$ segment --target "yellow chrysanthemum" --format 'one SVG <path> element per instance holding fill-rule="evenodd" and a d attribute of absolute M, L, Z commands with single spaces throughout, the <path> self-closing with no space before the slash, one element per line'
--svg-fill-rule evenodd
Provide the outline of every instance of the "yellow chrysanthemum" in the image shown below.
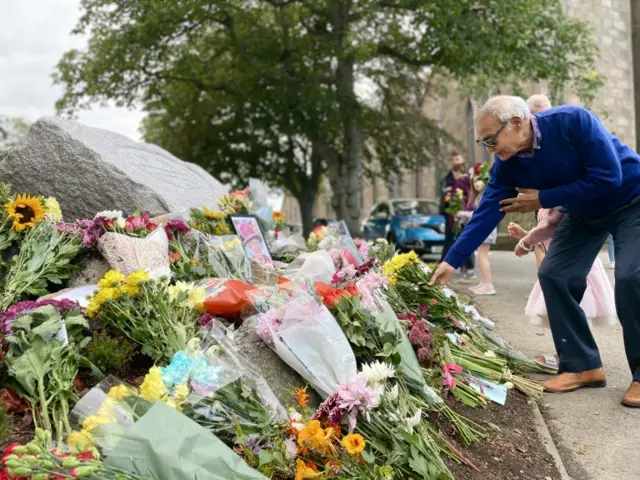
<path fill-rule="evenodd" d="M 190 308 L 194 308 L 200 310 L 203 304 L 207 297 L 206 290 L 202 287 L 198 286 L 194 286 L 190 291 L 187 299 L 187 303 Z"/>
<path fill-rule="evenodd" d="M 144 399 L 150 402 L 154 402 L 161 399 L 167 392 L 161 377 L 161 371 L 159 367 L 152 367 L 146 376 L 140 388 L 140 396 Z"/>
<path fill-rule="evenodd" d="M 213 211 L 206 207 L 203 207 L 202 211 L 205 216 L 205 217 L 216 220 L 220 220 L 224 219 L 227 215 L 226 213 Z"/>
<path fill-rule="evenodd" d="M 4 206 L 8 214 L 13 220 L 12 228 L 16 231 L 20 232 L 33 227 L 45 217 L 45 210 L 40 200 L 36 197 L 25 194 L 19 194 L 13 202 L 8 203 Z"/>
<path fill-rule="evenodd" d="M 356 455 L 361 453 L 364 449 L 366 445 L 364 438 L 359 434 L 349 434 L 342 438 L 342 443 L 345 448 L 350 455 Z"/>
<path fill-rule="evenodd" d="M 106 418 L 110 420 L 110 422 L 115 422 L 116 404 L 112 399 L 108 398 L 101 404 L 102 405 L 98 408 L 97 413 L 98 417 Z"/>
<path fill-rule="evenodd" d="M 125 275 L 118 271 L 114 270 L 109 270 L 104 276 L 98 283 L 99 288 L 104 288 L 115 287 L 119 285 L 125 279 Z"/>
<path fill-rule="evenodd" d="M 416 265 L 420 263 L 420 261 L 417 255 L 414 251 L 412 251 L 406 254 L 396 255 L 383 264 L 382 271 L 384 275 L 388 278 L 390 283 L 394 286 L 397 282 L 397 277 L 399 272 L 408 265 Z"/>
<path fill-rule="evenodd" d="M 95 317 L 99 312 L 102 307 L 107 301 L 120 299 L 122 293 L 119 289 L 111 287 L 107 287 L 99 290 L 89 299 L 89 303 L 86 309 L 88 316 L 91 318 Z"/>
<path fill-rule="evenodd" d="M 120 290 L 125 294 L 130 295 L 128 296 L 134 297 L 139 293 L 140 289 L 138 286 L 125 284 L 121 286 L 120 285 Z"/>
<path fill-rule="evenodd" d="M 143 282 L 149 280 L 149 272 L 145 270 L 139 270 L 129 275 L 128 275 L 125 281 L 126 284 L 132 286 L 139 286 Z"/>
<path fill-rule="evenodd" d="M 174 397 L 173 396 L 175 402 L 178 406 L 182 405 L 186 400 L 190 393 L 190 390 L 188 386 L 184 384 L 180 384 L 182 385 L 179 385 L 175 388 Z"/>
<path fill-rule="evenodd" d="M 70 433 L 67 439 L 67 444 L 73 449 L 77 449 L 76 447 L 78 442 L 82 441 L 84 445 L 83 444 L 84 449 L 90 448 L 94 446 L 92 442 L 92 435 L 87 431 L 74 431 Z"/>
<path fill-rule="evenodd" d="M 62 221 L 62 212 L 59 203 L 55 197 L 47 197 L 44 202 L 45 212 L 46 216 L 50 218 L 56 222 Z"/>
<path fill-rule="evenodd" d="M 97 428 L 102 425 L 113 423 L 109 418 L 104 416 L 94 415 L 95 416 L 90 416 L 85 419 L 82 425 L 84 431 L 89 432 Z"/>
<path fill-rule="evenodd" d="M 131 396 L 132 394 L 128 387 L 123 384 L 121 384 L 111 388 L 107 394 L 110 399 L 116 402 L 120 401 L 127 397 Z"/>
<path fill-rule="evenodd" d="M 230 229 L 226 223 L 221 222 L 217 225 L 215 230 L 215 234 L 219 236 L 224 235 L 230 233 Z"/>

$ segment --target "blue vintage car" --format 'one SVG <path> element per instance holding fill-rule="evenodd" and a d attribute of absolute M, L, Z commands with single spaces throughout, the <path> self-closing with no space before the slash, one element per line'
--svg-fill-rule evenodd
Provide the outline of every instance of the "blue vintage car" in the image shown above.
<path fill-rule="evenodd" d="M 445 237 L 445 216 L 439 213 L 439 205 L 435 202 L 422 199 L 396 199 L 378 203 L 371 210 L 361 226 L 362 233 L 365 238 L 371 239 L 384 238 L 393 243 L 401 250 L 406 251 L 413 250 L 420 254 L 442 254 Z"/>

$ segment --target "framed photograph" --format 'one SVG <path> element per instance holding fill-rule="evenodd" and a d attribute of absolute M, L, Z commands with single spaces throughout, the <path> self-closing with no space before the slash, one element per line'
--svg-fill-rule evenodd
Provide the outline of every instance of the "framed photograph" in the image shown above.
<path fill-rule="evenodd" d="M 344 235 L 350 238 L 352 238 L 348 227 L 345 221 L 343 220 L 339 220 L 341 221 L 333 221 L 329 223 L 329 228 L 333 229 L 339 233 L 339 234 Z"/>
<path fill-rule="evenodd" d="M 231 221 L 238 236 L 241 241 L 248 258 L 262 265 L 272 265 L 273 263 L 268 247 L 259 225 L 257 217 L 250 215 L 230 215 Z"/>

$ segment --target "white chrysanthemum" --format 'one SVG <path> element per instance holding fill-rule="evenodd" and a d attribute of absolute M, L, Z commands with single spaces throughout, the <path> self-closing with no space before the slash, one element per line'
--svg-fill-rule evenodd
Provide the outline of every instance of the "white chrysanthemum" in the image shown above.
<path fill-rule="evenodd" d="M 368 383 L 375 384 L 383 382 L 387 379 L 395 377 L 395 371 L 394 367 L 390 364 L 384 362 L 377 361 L 367 364 L 363 364 L 362 369 L 362 373 L 367 379 Z"/>
<path fill-rule="evenodd" d="M 124 218 L 123 217 L 119 217 L 115 219 L 114 218 L 117 228 L 124 229 L 126 225 L 126 222 Z"/>
<path fill-rule="evenodd" d="M 116 220 L 120 218 L 123 218 L 123 214 L 122 211 L 116 210 L 106 210 L 97 213 L 94 218 L 102 217 L 111 219 Z"/>
<path fill-rule="evenodd" d="M 409 433 L 413 433 L 413 429 L 420 424 L 422 415 L 422 410 L 419 408 L 415 413 L 414 415 L 405 419 L 406 424 L 406 428 Z"/>
<path fill-rule="evenodd" d="M 394 384 L 391 388 L 387 390 L 385 394 L 385 398 L 392 402 L 396 400 L 397 399 L 399 395 L 399 391 L 398 384 Z"/>

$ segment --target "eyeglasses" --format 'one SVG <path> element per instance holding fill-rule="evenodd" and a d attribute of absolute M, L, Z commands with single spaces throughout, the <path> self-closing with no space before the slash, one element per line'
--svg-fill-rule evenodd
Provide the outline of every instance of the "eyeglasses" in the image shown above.
<path fill-rule="evenodd" d="M 503 122 L 501 126 L 495 134 L 489 136 L 482 140 L 476 140 L 477 144 L 486 149 L 490 148 L 494 148 L 497 144 L 497 139 L 500 134 L 508 124 L 510 122 L 506 121 L 507 122 Z"/>

